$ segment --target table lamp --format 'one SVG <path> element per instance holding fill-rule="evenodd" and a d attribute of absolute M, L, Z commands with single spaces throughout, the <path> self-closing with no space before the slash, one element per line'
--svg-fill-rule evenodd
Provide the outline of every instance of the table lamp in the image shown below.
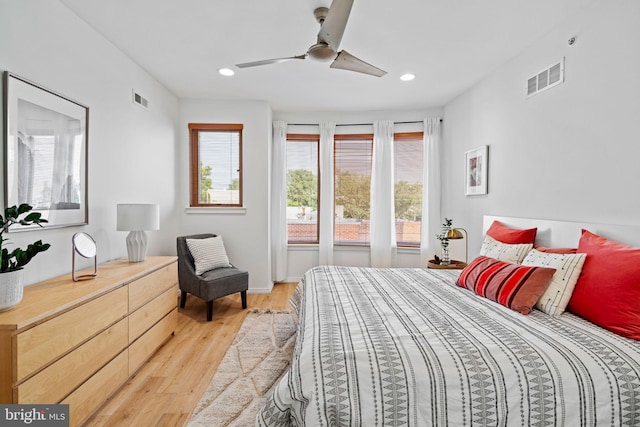
<path fill-rule="evenodd" d="M 126 239 L 128 256 L 129 262 L 140 262 L 145 260 L 146 255 L 148 238 L 145 231 L 155 230 L 159 229 L 159 204 L 117 204 L 117 231 L 130 231 Z"/>
<path fill-rule="evenodd" d="M 468 235 L 466 230 L 462 228 L 452 228 L 447 232 L 447 236 L 446 237 L 451 240 L 461 239 L 465 238 L 465 265 L 468 261 Z M 464 235 L 463 236 L 462 231 L 464 231 Z"/>

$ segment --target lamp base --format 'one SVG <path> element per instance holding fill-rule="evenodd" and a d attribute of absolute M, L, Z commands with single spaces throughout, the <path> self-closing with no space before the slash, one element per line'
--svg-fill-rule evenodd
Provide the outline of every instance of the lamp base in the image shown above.
<path fill-rule="evenodd" d="M 127 249 L 129 262 L 140 262 L 144 261 L 146 256 L 147 246 L 148 239 L 145 231 L 131 231 L 128 235 L 126 239 Z"/>

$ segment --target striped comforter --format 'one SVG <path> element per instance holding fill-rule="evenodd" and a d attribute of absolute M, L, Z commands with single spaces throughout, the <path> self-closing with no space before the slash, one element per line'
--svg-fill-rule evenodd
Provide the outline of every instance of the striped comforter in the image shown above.
<path fill-rule="evenodd" d="M 569 313 L 555 318 L 536 310 L 524 316 L 454 285 L 458 272 L 451 270 L 403 269 L 384 269 L 323 266 L 307 271 L 291 302 L 299 314 L 299 331 L 291 368 L 279 382 L 257 417 L 256 426 L 523 426 L 527 425 L 576 426 L 640 425 L 640 342 L 622 338 Z"/>

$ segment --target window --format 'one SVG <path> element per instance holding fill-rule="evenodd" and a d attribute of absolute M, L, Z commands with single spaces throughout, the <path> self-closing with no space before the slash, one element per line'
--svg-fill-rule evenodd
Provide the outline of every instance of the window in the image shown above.
<path fill-rule="evenodd" d="M 369 227 L 370 215 L 370 192 L 373 134 L 362 134 L 360 135 L 334 135 L 334 196 L 335 200 L 334 209 L 334 244 L 367 245 L 370 241 Z"/>
<path fill-rule="evenodd" d="M 370 241 L 370 205 L 373 134 L 336 134 L 334 138 L 334 202 L 334 245 L 368 245 Z M 287 173 L 287 209 L 288 241 L 290 243 L 319 243 L 320 174 L 319 165 L 319 134 L 288 134 L 286 151 Z M 394 133 L 394 186 L 396 237 L 398 247 L 419 247 L 421 236 L 423 161 L 423 132 Z"/>
<path fill-rule="evenodd" d="M 242 124 L 189 124 L 190 138 L 190 207 L 242 207 Z"/>
<path fill-rule="evenodd" d="M 419 247 L 421 235 L 423 160 L 423 132 L 412 132 L 410 133 L 394 133 L 394 174 L 394 190 L 396 225 L 396 238 L 398 246 Z"/>
<path fill-rule="evenodd" d="M 288 243 L 319 243 L 318 215 L 319 201 L 319 164 L 318 160 L 319 140 L 319 135 L 288 134 L 286 150 L 287 178 L 287 219 Z"/>

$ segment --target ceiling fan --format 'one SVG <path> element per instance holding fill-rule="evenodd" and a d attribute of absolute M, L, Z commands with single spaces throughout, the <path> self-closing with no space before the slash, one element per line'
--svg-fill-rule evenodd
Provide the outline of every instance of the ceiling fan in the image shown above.
<path fill-rule="evenodd" d="M 372 65 L 361 60 L 344 50 L 337 52 L 350 14 L 354 0 L 333 0 L 330 8 L 320 7 L 314 10 L 315 17 L 321 26 L 316 43 L 310 47 L 306 53 L 290 57 L 279 58 L 236 64 L 240 68 L 245 68 L 272 64 L 310 57 L 312 59 L 325 62 L 333 60 L 329 68 L 335 68 L 358 72 L 378 77 L 385 76 L 386 72 Z"/>

